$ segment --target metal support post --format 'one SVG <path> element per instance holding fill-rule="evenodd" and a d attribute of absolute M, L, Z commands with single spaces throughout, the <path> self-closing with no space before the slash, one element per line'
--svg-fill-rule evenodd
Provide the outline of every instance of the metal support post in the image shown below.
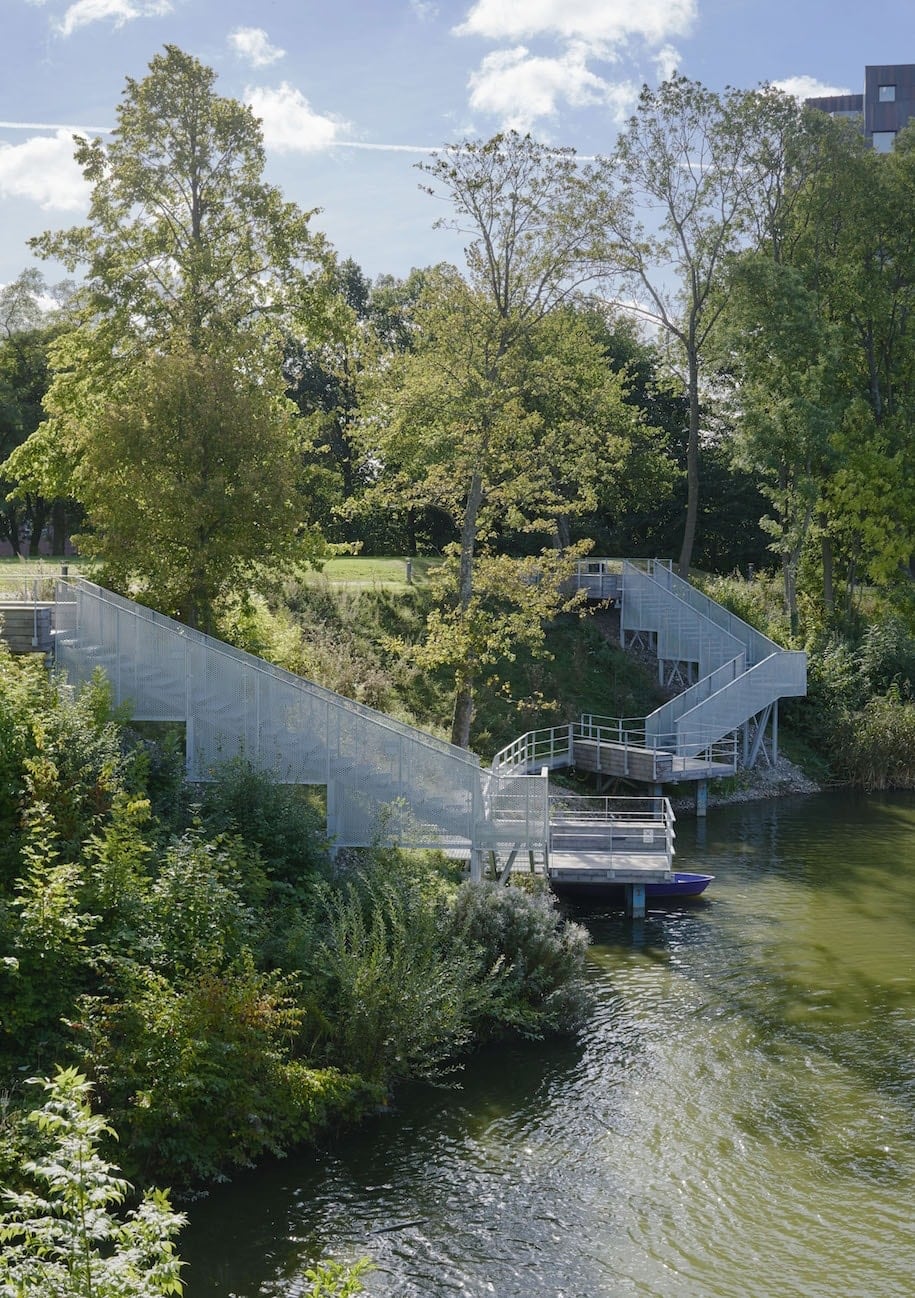
<path fill-rule="evenodd" d="M 703 779 L 696 783 L 695 794 L 695 814 L 698 819 L 703 819 L 707 816 L 708 796 L 708 781 Z"/>
<path fill-rule="evenodd" d="M 626 903 L 626 913 L 629 918 L 641 920 L 645 918 L 646 912 L 646 889 L 644 883 L 632 883 L 625 886 Z"/>

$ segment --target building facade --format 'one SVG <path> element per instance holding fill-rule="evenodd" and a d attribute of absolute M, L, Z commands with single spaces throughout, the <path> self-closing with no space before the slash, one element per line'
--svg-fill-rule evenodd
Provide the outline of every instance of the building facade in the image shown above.
<path fill-rule="evenodd" d="M 806 103 L 833 116 L 856 117 L 862 119 L 864 135 L 877 152 L 889 152 L 892 148 L 897 134 L 915 115 L 915 64 L 898 65 L 872 65 L 865 68 L 864 93 L 808 98 Z"/>

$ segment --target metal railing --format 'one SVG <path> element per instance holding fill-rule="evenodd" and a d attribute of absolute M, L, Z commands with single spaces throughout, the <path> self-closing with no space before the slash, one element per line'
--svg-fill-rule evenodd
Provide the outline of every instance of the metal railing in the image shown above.
<path fill-rule="evenodd" d="M 239 754 L 281 782 L 327 785 L 328 831 L 338 846 L 364 846 L 380 839 L 415 847 L 435 847 L 464 856 L 475 850 L 479 827 L 487 823 L 478 757 L 454 746 L 85 581 L 61 584 L 56 610 L 55 646 L 57 663 L 76 684 L 90 678 L 96 667 L 102 667 L 111 682 L 114 701 L 130 705 L 134 719 L 185 723 L 187 772 L 193 781 L 210 781 L 217 766 Z"/>
<path fill-rule="evenodd" d="M 621 757 L 626 775 L 630 754 L 648 758 L 651 763 L 648 775 L 660 783 L 671 774 L 685 771 L 702 761 L 721 776 L 737 770 L 738 738 L 735 733 L 720 735 L 711 730 L 672 730 L 664 734 L 655 734 L 646 729 L 647 718 L 614 719 L 584 713 L 578 722 L 527 732 L 498 752 L 492 762 L 492 771 L 501 776 L 522 774 L 543 768 L 554 769 L 575 765 L 575 746 L 586 744 L 595 748 L 599 762 L 601 748 L 612 749 Z"/>
<path fill-rule="evenodd" d="M 673 573 L 669 560 L 624 564 L 621 629 L 634 634 L 649 632 L 655 636 L 658 660 L 695 662 L 700 679 L 644 719 L 646 742 L 667 744 L 682 758 L 701 758 L 708 750 L 708 743 L 724 740 L 774 704 L 780 697 L 803 695 L 806 691 L 806 654 L 785 650 Z M 688 608 L 693 620 L 686 619 L 683 610 Z"/>
<path fill-rule="evenodd" d="M 590 797 L 551 795 L 549 801 L 550 853 L 575 852 L 599 852 L 611 867 L 614 854 L 632 855 L 633 849 L 664 854 L 669 869 L 675 850 L 675 816 L 668 797 Z"/>

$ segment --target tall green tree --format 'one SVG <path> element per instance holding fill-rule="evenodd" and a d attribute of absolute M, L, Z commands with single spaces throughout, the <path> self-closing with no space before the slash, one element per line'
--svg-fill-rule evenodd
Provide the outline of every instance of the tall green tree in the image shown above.
<path fill-rule="evenodd" d="M 0 290 L 0 463 L 4 460 L 36 430 L 43 418 L 42 401 L 49 384 L 48 349 L 53 338 L 61 329 L 59 308 L 70 292 L 70 285 L 48 286 L 39 271 L 30 268 Z M 49 518 L 54 520 L 54 553 L 64 553 L 66 501 L 49 499 L 39 491 L 17 493 L 15 481 L 0 476 L 0 536 L 9 542 L 15 554 L 37 554 L 39 541 Z"/>
<path fill-rule="evenodd" d="M 209 548 L 189 560 L 179 554 L 179 569 L 205 572 L 220 540 L 236 561 L 238 576 L 250 565 L 252 546 L 237 547 L 247 527 L 257 531 L 261 560 L 287 554 L 291 537 L 289 501 L 297 486 L 289 476 L 288 439 L 294 434 L 282 371 L 282 342 L 291 330 L 320 332 L 330 298 L 325 289 L 331 254 L 304 213 L 263 179 L 264 153 L 259 124 L 247 107 L 214 93 L 214 72 L 174 46 L 166 46 L 140 82 L 128 78 L 112 142 L 79 140 L 75 154 L 92 189 L 87 224 L 32 240 L 37 251 L 85 274 L 74 325 L 52 348 L 53 379 L 46 403 L 49 419 L 8 462 L 7 472 L 27 489 L 56 494 L 72 484 L 93 496 L 83 547 L 111 558 L 118 546 L 118 575 L 128 572 L 195 624 L 208 624 L 214 602 L 226 593 L 224 581 L 194 582 L 190 603 L 183 578 L 163 582 L 169 556 L 153 552 L 153 540 L 124 518 L 113 528 L 113 504 L 100 512 L 87 465 L 111 458 L 110 481 L 120 479 L 117 505 L 128 516 L 153 474 L 159 510 L 167 511 L 171 484 L 175 504 L 170 527 L 164 512 L 154 538 L 182 534 L 187 491 L 178 467 L 201 456 L 200 475 L 227 483 L 221 463 L 207 457 L 221 436 L 209 422 L 183 421 L 181 438 L 198 442 L 180 457 L 158 456 L 157 438 L 176 432 L 156 426 L 161 383 L 148 381 L 151 372 L 215 371 L 235 398 L 222 403 L 222 435 L 239 465 L 249 455 L 259 466 L 265 492 L 227 494 L 221 522 L 198 529 Z M 130 411 L 135 427 L 144 424 L 147 454 L 136 456 L 134 438 L 108 440 Z M 263 440 L 264 422 L 273 419 L 282 435 Z M 258 417 L 248 425 L 235 416 L 257 408 Z M 141 396 L 153 402 L 140 411 Z"/>
<path fill-rule="evenodd" d="M 785 605 L 792 630 L 798 630 L 798 575 L 802 557 L 823 509 L 823 491 L 833 460 L 830 438 L 840 406 L 836 398 L 836 353 L 827 322 L 821 316 L 816 295 L 807 288 L 796 268 L 755 252 L 738 261 L 729 278 L 727 307 L 720 334 L 725 349 L 721 383 L 733 394 L 732 413 L 735 425 L 734 449 L 737 465 L 756 473 L 771 510 L 762 520 L 781 567 Z"/>
<path fill-rule="evenodd" d="M 240 572 L 253 572 L 264 562 L 293 564 L 320 548 L 319 533 L 302 520 L 302 466 L 294 415 L 254 385 L 238 381 L 237 360 L 203 352 L 149 352 L 131 366 L 128 385 L 95 416 L 94 437 L 86 439 L 70 480 L 94 527 L 90 549 L 103 563 L 107 581 L 125 590 L 141 576 L 144 601 L 194 626 L 210 631 L 213 612 L 236 591 Z"/>
<path fill-rule="evenodd" d="M 440 222 L 466 234 L 467 280 L 447 269 L 429 277 L 416 318 L 417 344 L 385 375 L 386 407 L 379 417 L 386 427 L 377 449 L 366 447 L 389 471 L 384 490 L 402 506 L 432 505 L 447 512 L 458 533 L 453 592 L 431 630 L 438 655 L 455 670 L 455 694 L 451 739 L 463 747 L 469 743 L 476 680 L 499 639 L 508 653 L 520 622 L 496 614 L 490 593 L 480 589 L 482 551 L 491 543 L 498 518 L 515 528 L 532 527 L 568 508 L 557 496 L 543 462 L 544 418 L 525 401 L 532 356 L 546 357 L 537 340 L 541 325 L 592 272 L 589 254 L 598 230 L 596 203 L 570 150 L 552 150 L 512 131 L 485 142 L 465 141 L 422 165 L 427 193 L 449 206 Z M 538 583 L 539 600 L 526 582 L 527 627 L 538 628 L 549 583 Z M 518 610 L 523 591 L 500 572 L 499 589 Z M 562 602 L 554 582 L 553 608 Z"/>
<path fill-rule="evenodd" d="M 687 502 L 679 559 L 680 574 L 686 576 L 692 556 L 699 512 L 703 382 L 710 336 L 724 302 L 717 292 L 728 258 L 740 246 L 749 228 L 747 178 L 752 162 L 755 139 L 745 93 L 731 90 L 721 95 L 677 74 L 656 89 L 643 86 L 637 110 L 598 173 L 597 190 L 602 193 L 605 222 L 604 268 L 614 294 L 658 330 L 667 346 L 667 356 L 682 380 L 688 401 Z"/>
<path fill-rule="evenodd" d="M 833 560 L 840 562 L 850 592 L 861 572 L 880 582 L 892 581 L 909 567 L 915 521 L 911 460 L 915 348 L 911 325 L 915 271 L 915 243 L 907 214 L 912 198 L 913 152 L 905 134 L 892 155 L 876 155 L 851 125 L 808 110 L 786 125 L 779 158 L 785 175 L 778 202 L 757 204 L 767 214 L 755 249 L 732 262 L 723 317 L 723 379 L 731 386 L 740 460 L 758 471 L 773 508 L 767 523 L 782 563 L 787 611 L 797 621 L 796 586 L 802 567 L 821 574 L 824 607 L 833 608 Z"/>

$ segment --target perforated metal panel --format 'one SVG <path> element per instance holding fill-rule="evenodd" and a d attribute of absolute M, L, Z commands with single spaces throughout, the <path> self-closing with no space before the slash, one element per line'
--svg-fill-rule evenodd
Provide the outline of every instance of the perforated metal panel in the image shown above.
<path fill-rule="evenodd" d="M 503 787 L 485 791 L 498 796 L 494 805 L 485 794 L 476 756 L 356 703 L 90 583 L 60 585 L 56 610 L 56 661 L 74 683 L 87 681 L 98 666 L 109 676 L 116 703 L 129 705 L 134 719 L 186 723 L 187 771 L 192 781 L 209 781 L 220 763 L 240 755 L 282 782 L 327 785 L 328 831 L 338 846 L 364 846 L 380 840 L 468 856 L 482 845 L 546 840 L 545 781 L 532 776 L 515 779 L 510 799 Z"/>

